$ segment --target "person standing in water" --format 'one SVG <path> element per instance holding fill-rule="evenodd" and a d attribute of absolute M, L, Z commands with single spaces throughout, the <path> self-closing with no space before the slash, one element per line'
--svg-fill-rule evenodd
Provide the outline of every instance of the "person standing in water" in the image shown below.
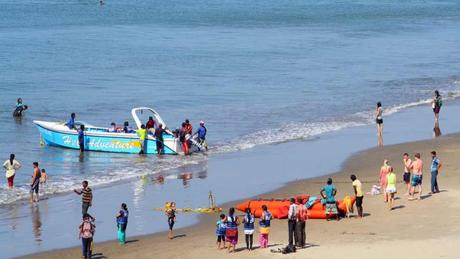
<path fill-rule="evenodd" d="M 206 152 L 208 149 L 208 145 L 206 141 L 207 127 L 206 129 L 204 121 L 200 121 L 200 125 L 196 133 L 198 137 L 198 142 L 201 146 L 205 148 Z"/>
<path fill-rule="evenodd" d="M 363 201 L 363 197 L 362 184 L 353 173 L 350 177 L 356 198 L 356 206 L 358 214 L 358 217 L 361 218 L 363 217 L 363 206 L 362 208 Z"/>
<path fill-rule="evenodd" d="M 176 221 L 176 206 L 175 202 L 171 202 L 169 207 L 165 212 L 168 219 L 168 223 L 169 229 L 168 237 L 169 239 L 173 239 L 173 228 Z"/>
<path fill-rule="evenodd" d="M 146 128 L 144 124 L 142 124 L 140 129 L 137 130 L 137 133 L 139 137 L 140 149 L 139 155 L 140 154 L 144 154 L 145 152 L 145 145 L 147 133 Z"/>
<path fill-rule="evenodd" d="M 14 109 L 13 116 L 16 117 L 22 117 L 24 111 L 28 109 L 28 106 L 23 104 L 23 102 L 22 98 L 18 98 L 16 104 L 15 111 Z"/>
<path fill-rule="evenodd" d="M 33 162 L 33 172 L 31 181 L 30 198 L 30 203 L 39 202 L 39 187 L 41 175 L 41 173 L 38 162 Z M 34 192 L 35 194 L 35 198 L 37 199 L 34 199 Z"/>
<path fill-rule="evenodd" d="M 439 122 L 439 116 L 440 110 L 442 106 L 442 98 L 438 90 L 435 90 L 434 93 L 431 103 L 435 118 L 435 124 Z"/>
<path fill-rule="evenodd" d="M 437 155 L 436 151 L 432 151 L 431 154 L 432 158 L 431 167 L 431 194 L 439 193 L 439 189 L 437 179 L 438 173 L 442 165 L 440 161 L 437 157 Z"/>
<path fill-rule="evenodd" d="M 410 189 L 411 173 L 412 161 L 409 157 L 409 154 L 404 152 L 403 157 L 404 171 L 403 176 L 403 180 L 406 185 L 406 196 L 409 195 Z"/>
<path fill-rule="evenodd" d="M 88 180 L 87 182 L 86 180 L 82 182 L 82 187 L 84 187 L 80 190 L 78 190 L 74 189 L 74 192 L 79 195 L 82 195 L 82 213 L 83 215 L 88 214 L 88 210 L 92 205 L 92 201 L 93 197 L 91 188 L 88 185 Z"/>
<path fill-rule="evenodd" d="M 80 129 L 78 131 L 78 136 L 79 148 L 81 153 L 84 153 L 85 147 L 85 137 L 84 135 L 85 127 L 82 123 L 82 125 L 80 125 Z"/>
<path fill-rule="evenodd" d="M 182 145 L 182 149 L 184 153 L 184 155 L 188 155 L 189 153 L 189 148 L 188 144 L 187 135 L 186 122 L 182 123 L 182 127 L 179 131 L 179 139 Z"/>
<path fill-rule="evenodd" d="M 163 125 L 160 123 L 155 131 L 155 133 L 154 135 L 156 140 L 156 144 L 157 154 L 159 155 L 164 153 L 164 141 L 163 134 L 165 133 L 165 129 L 163 129 Z"/>
<path fill-rule="evenodd" d="M 17 169 L 18 171 L 21 167 L 21 164 L 16 160 L 15 159 L 15 154 L 10 154 L 10 159 L 5 161 L 3 165 L 4 169 L 6 170 L 6 174 L 5 175 L 7 180 L 8 186 L 8 188 L 12 189 L 14 185 L 14 179 Z"/>
<path fill-rule="evenodd" d="M 387 176 L 387 180 L 386 195 L 388 196 L 387 198 L 389 205 L 389 209 L 393 211 L 394 197 L 397 191 L 396 188 L 396 183 L 397 179 L 392 167 L 390 167 L 389 170 L 389 172 Z"/>
<path fill-rule="evenodd" d="M 65 124 L 70 130 L 75 129 L 75 121 L 76 115 L 75 113 L 71 113 L 71 116 L 67 123 Z"/>
<path fill-rule="evenodd" d="M 376 120 L 377 130 L 378 146 L 383 146 L 383 116 L 382 118 L 383 113 L 382 106 L 381 102 L 377 102 L 377 104 L 375 114 Z"/>
<path fill-rule="evenodd" d="M 123 245 L 126 243 L 126 228 L 127 228 L 129 212 L 126 204 L 122 202 L 121 207 L 121 208 L 119 212 L 116 216 L 116 217 L 118 232 L 117 234 L 119 243 Z"/>
<path fill-rule="evenodd" d="M 253 242 L 254 227 L 255 219 L 254 215 L 251 213 L 251 209 L 250 208 L 246 208 L 246 211 L 245 209 L 246 214 L 243 220 L 244 230 L 246 245 L 247 250 L 251 251 L 252 250 Z"/>
<path fill-rule="evenodd" d="M 384 161 L 384 163 L 380 170 L 379 179 L 379 183 L 382 191 L 384 195 L 384 202 L 387 202 L 386 188 L 387 186 L 387 176 L 391 167 L 389 164 L 389 162 L 386 158 Z"/>

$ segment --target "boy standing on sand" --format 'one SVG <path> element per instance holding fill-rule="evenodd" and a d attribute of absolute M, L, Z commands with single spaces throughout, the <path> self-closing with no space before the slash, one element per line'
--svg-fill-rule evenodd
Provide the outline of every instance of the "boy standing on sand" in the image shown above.
<path fill-rule="evenodd" d="M 415 161 L 411 163 L 411 169 L 413 170 L 413 174 L 411 184 L 412 185 L 409 200 L 414 200 L 415 198 L 414 196 L 416 187 L 419 186 L 419 194 L 417 199 L 419 200 L 421 199 L 422 191 L 422 184 L 423 166 L 423 162 L 420 158 L 420 153 L 417 153 L 413 156 L 415 157 Z"/>
<path fill-rule="evenodd" d="M 88 214 L 88 210 L 91 205 L 92 207 L 92 198 L 93 198 L 91 189 L 88 185 L 88 180 L 87 182 L 86 180 L 82 182 L 82 186 L 83 188 L 79 191 L 75 189 L 74 192 L 79 195 L 82 195 L 82 215 L 84 215 Z"/>
<path fill-rule="evenodd" d="M 436 151 L 432 151 L 431 153 L 432 157 L 431 170 L 431 193 L 429 194 L 439 193 L 439 189 L 437 181 L 437 177 L 439 170 L 442 166 L 441 162 L 440 161 L 437 157 Z"/>
<path fill-rule="evenodd" d="M 354 174 L 350 176 L 350 178 L 352 181 L 352 186 L 353 186 L 356 198 L 356 205 L 359 219 L 363 217 L 363 206 L 362 208 L 363 198 L 362 185 L 361 183 Z"/>
<path fill-rule="evenodd" d="M 409 157 L 409 154 L 404 152 L 403 157 L 404 170 L 403 177 L 404 183 L 405 183 L 407 187 L 406 190 L 406 196 L 409 195 L 410 190 L 411 186 L 410 181 L 411 183 L 411 169 L 412 161 Z"/>
<path fill-rule="evenodd" d="M 220 251 L 220 249 L 224 249 L 226 248 L 225 239 L 226 226 L 224 221 L 226 217 L 225 214 L 220 214 L 220 218 L 216 223 L 216 230 L 217 242 L 216 240 L 217 247 Z"/>

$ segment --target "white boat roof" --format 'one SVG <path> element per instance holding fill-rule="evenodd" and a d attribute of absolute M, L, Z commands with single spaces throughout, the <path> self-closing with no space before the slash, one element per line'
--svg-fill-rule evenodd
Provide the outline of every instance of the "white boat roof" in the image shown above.
<path fill-rule="evenodd" d="M 158 112 L 157 113 L 154 109 L 147 107 L 136 107 L 138 108 L 133 108 L 131 111 L 132 116 L 136 124 L 137 128 L 141 128 L 142 123 L 143 124 L 140 120 L 137 114 L 139 112 L 143 113 L 141 112 L 147 111 L 151 113 L 154 118 L 158 123 L 162 124 L 164 128 L 166 128 L 166 124 L 165 123 L 161 117 Z"/>

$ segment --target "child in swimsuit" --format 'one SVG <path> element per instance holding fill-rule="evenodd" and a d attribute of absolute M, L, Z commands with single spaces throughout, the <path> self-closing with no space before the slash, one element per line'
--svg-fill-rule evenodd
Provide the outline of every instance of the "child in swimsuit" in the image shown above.
<path fill-rule="evenodd" d="M 40 182 L 41 184 L 45 184 L 47 182 L 48 178 L 48 176 L 45 169 L 41 169 L 41 173 Z"/>

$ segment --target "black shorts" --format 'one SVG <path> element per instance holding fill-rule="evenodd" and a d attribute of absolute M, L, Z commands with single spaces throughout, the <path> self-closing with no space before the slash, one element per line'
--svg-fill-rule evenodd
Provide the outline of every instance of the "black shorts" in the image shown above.
<path fill-rule="evenodd" d="M 361 207 L 363 202 L 363 196 L 359 197 L 356 197 L 356 205 L 357 207 Z"/>
<path fill-rule="evenodd" d="M 217 242 L 225 242 L 225 235 L 218 235 L 217 238 Z"/>
<path fill-rule="evenodd" d="M 383 119 L 376 119 L 376 123 L 379 124 L 383 124 Z"/>
<path fill-rule="evenodd" d="M 403 175 L 403 180 L 406 184 L 410 183 L 411 179 L 411 173 L 407 172 L 404 172 Z"/>
<path fill-rule="evenodd" d="M 39 192 L 39 183 L 34 184 L 36 185 L 31 185 L 30 193 L 32 193 L 30 194 L 34 193 L 38 194 Z"/>
<path fill-rule="evenodd" d="M 173 229 L 175 222 L 174 218 L 173 217 L 169 217 L 168 220 L 168 222 L 169 230 L 173 230 Z"/>
<path fill-rule="evenodd" d="M 160 141 L 156 141 L 156 145 L 157 153 L 163 152 L 163 143 Z"/>

